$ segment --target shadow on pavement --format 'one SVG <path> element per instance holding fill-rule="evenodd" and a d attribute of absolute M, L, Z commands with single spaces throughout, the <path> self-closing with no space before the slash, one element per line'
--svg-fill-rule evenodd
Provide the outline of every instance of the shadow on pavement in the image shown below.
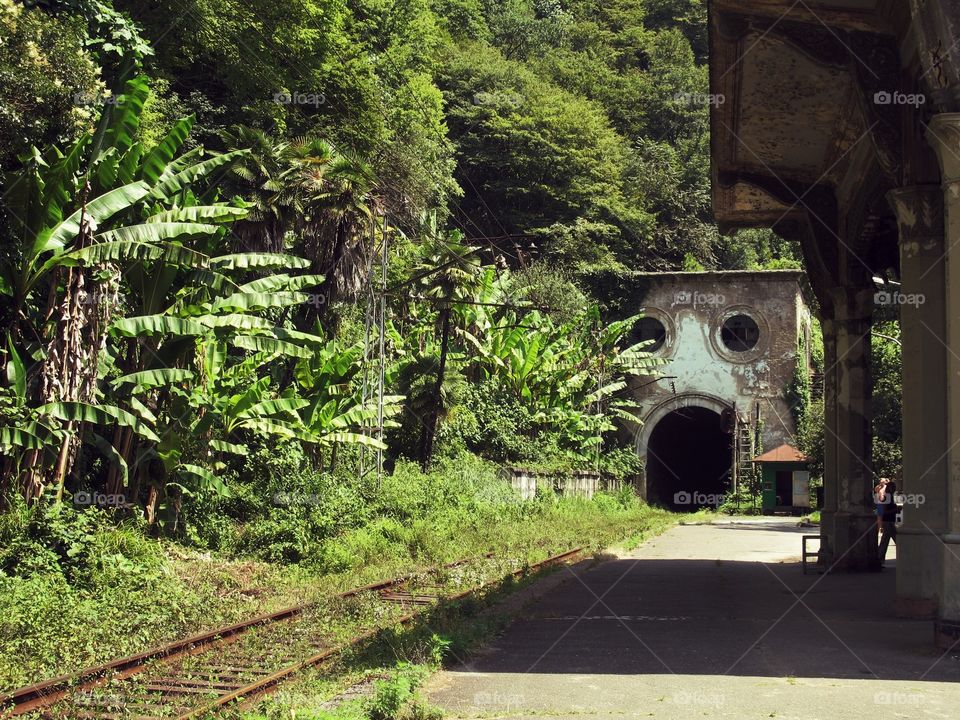
<path fill-rule="evenodd" d="M 896 619 L 892 611 L 896 579 L 892 565 L 881 574 L 802 575 L 799 563 L 666 559 L 617 559 L 604 562 L 582 573 L 569 572 L 569 580 L 536 602 L 478 657 L 453 671 L 491 673 L 736 675 L 740 676 L 879 679 L 960 681 L 960 648 L 948 655 L 934 649 L 931 622 Z M 736 529 L 775 529 L 770 526 L 735 525 Z"/>

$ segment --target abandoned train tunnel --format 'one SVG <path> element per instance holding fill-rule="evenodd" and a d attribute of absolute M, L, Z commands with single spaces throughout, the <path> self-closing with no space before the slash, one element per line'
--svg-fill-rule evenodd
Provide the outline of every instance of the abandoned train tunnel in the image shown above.
<path fill-rule="evenodd" d="M 720 415 L 712 410 L 700 407 L 687 407 L 672 412 L 662 418 L 653 429 L 647 448 L 647 498 L 650 503 L 681 512 L 694 511 L 705 506 L 716 507 L 720 496 L 728 491 L 731 472 L 732 448 L 732 435 L 724 432 Z"/>

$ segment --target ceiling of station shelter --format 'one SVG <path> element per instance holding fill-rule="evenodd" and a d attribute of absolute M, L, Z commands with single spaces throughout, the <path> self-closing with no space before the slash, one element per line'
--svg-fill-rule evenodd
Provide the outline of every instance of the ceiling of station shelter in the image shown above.
<path fill-rule="evenodd" d="M 737 135 L 733 163 L 740 168 L 755 168 L 757 172 L 778 172 L 800 181 L 816 182 L 822 179 L 825 172 L 839 170 L 838 161 L 849 146 L 844 140 L 847 133 L 847 118 L 859 116 L 853 83 L 847 71 L 820 65 L 779 38 L 751 33 L 740 43 L 751 51 L 741 62 L 739 94 L 733 99 Z"/>
<path fill-rule="evenodd" d="M 780 220 L 786 207 L 781 201 L 791 194 L 775 187 L 779 200 L 749 183 L 749 176 L 763 176 L 775 183 L 841 185 L 861 155 L 870 151 L 872 140 L 857 78 L 859 58 L 850 56 L 849 32 L 890 36 L 891 0 L 714 0 L 712 13 L 714 65 L 712 69 L 712 92 L 724 97 L 722 103 L 713 109 L 713 159 L 719 185 L 715 183 L 715 209 L 720 222 L 755 224 Z M 733 181 L 735 172 L 744 181 Z"/>

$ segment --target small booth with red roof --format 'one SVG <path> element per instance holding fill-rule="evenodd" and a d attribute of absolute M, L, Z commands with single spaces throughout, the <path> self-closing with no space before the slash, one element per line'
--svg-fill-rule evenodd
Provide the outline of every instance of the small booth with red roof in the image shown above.
<path fill-rule="evenodd" d="M 782 514 L 801 515 L 810 512 L 810 474 L 806 457 L 791 445 L 784 444 L 754 458 L 752 462 L 757 463 L 761 469 L 762 511 L 763 515 Z"/>

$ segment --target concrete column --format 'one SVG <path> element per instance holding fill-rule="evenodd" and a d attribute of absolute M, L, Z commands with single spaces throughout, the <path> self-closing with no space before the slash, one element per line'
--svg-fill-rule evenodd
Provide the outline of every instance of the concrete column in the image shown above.
<path fill-rule="evenodd" d="M 944 343 L 946 329 L 943 194 L 939 185 L 923 185 L 897 189 L 888 193 L 888 200 L 898 216 L 901 268 L 901 296 L 899 302 L 902 344 L 902 428 L 903 474 L 899 489 L 915 502 L 905 505 L 896 545 L 897 559 L 897 612 L 901 617 L 935 618 L 942 582 L 943 544 L 941 539 L 946 527 L 947 409 L 946 394 L 938 378 L 946 378 L 947 353 Z"/>
<path fill-rule="evenodd" d="M 874 569 L 878 566 L 876 524 L 872 494 L 871 454 L 872 450 L 871 401 L 872 384 L 870 363 L 871 353 L 870 333 L 872 321 L 873 293 L 871 288 L 844 287 L 833 290 L 837 358 L 834 368 L 836 387 L 836 428 L 832 435 L 828 425 L 825 429 L 827 437 L 836 443 L 836 458 L 834 466 L 826 468 L 827 482 L 832 481 L 836 488 L 837 508 L 833 518 L 833 562 L 837 569 L 852 571 Z"/>
<path fill-rule="evenodd" d="M 833 563 L 834 555 L 833 551 L 836 544 L 835 533 L 835 517 L 838 507 L 838 500 L 836 476 L 837 456 L 837 375 L 836 324 L 833 318 L 823 317 L 821 321 L 824 347 L 824 376 L 823 380 L 824 418 L 824 503 L 821 513 L 821 527 L 827 537 L 821 544 L 820 557 L 829 565 Z"/>
<path fill-rule="evenodd" d="M 960 133 L 960 113 L 946 113 L 934 116 L 930 123 L 927 138 L 938 157 L 944 194 L 944 225 L 947 250 L 945 271 L 947 371 L 946 375 L 947 429 L 946 526 L 946 531 L 943 535 L 943 558 L 940 601 L 937 616 L 936 634 L 938 644 L 948 649 L 960 641 L 960 246 Z"/>

